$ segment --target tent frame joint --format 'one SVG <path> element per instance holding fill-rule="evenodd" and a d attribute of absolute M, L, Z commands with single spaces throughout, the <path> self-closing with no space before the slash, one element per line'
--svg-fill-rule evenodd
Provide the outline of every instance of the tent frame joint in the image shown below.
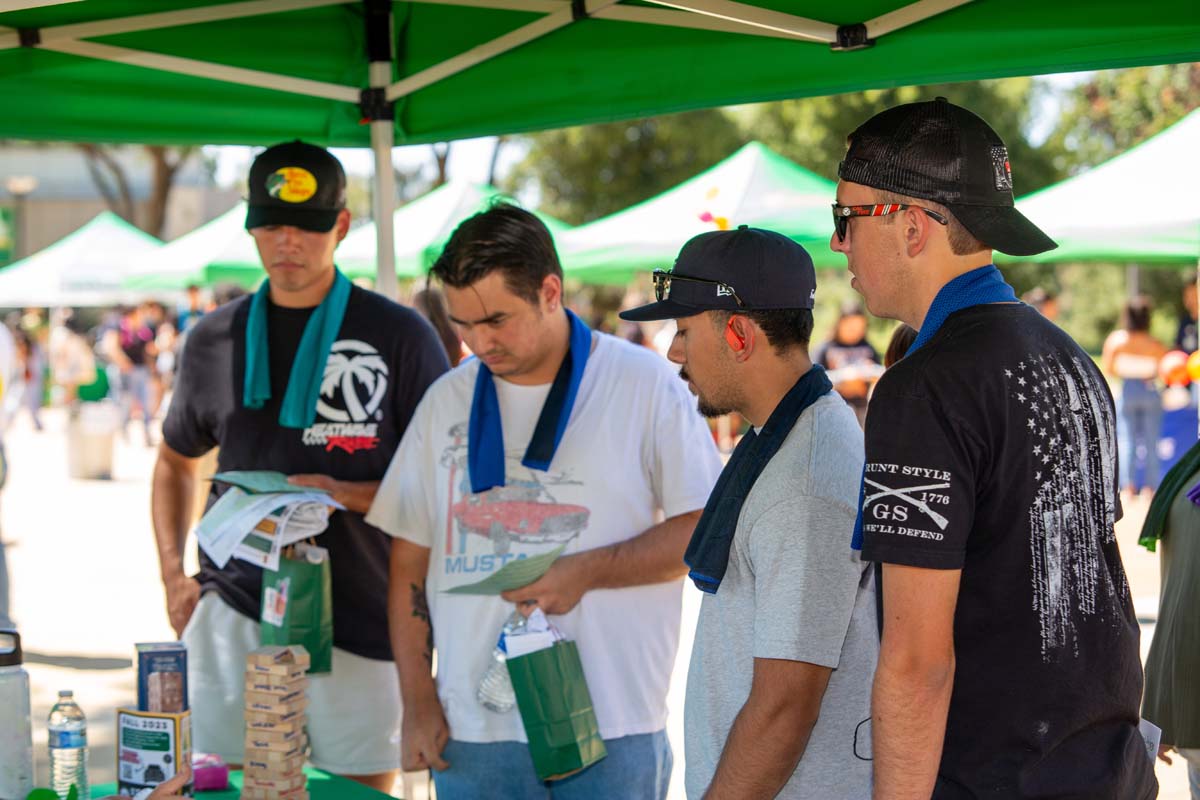
<path fill-rule="evenodd" d="M 361 90 L 359 106 L 363 122 L 370 122 L 383 120 L 394 121 L 395 117 L 395 103 L 386 99 L 386 87 L 369 87 Z"/>
<path fill-rule="evenodd" d="M 575 22 L 586 19 L 590 16 L 587 6 L 586 0 L 571 0 L 571 6 L 572 20 Z"/>
<path fill-rule="evenodd" d="M 875 39 L 869 37 L 867 27 L 865 23 L 842 25 L 837 28 L 836 35 L 836 41 L 830 44 L 831 50 L 835 52 L 848 52 L 872 48 L 875 44 Z"/>
<path fill-rule="evenodd" d="M 42 43 L 41 28 L 18 28 L 17 30 L 20 47 L 25 48 L 36 48 Z"/>

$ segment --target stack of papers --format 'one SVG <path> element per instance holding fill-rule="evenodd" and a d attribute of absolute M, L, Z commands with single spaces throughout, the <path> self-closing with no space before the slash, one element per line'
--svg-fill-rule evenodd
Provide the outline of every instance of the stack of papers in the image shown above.
<path fill-rule="evenodd" d="M 327 528 L 330 510 L 345 508 L 324 491 L 290 484 L 282 473 L 267 471 L 222 472 L 213 477 L 214 481 L 230 484 L 229 488 L 202 517 L 195 531 L 199 544 L 218 567 L 223 568 L 231 558 L 238 558 L 266 569 L 278 570 L 281 549 L 297 542 L 317 536 Z"/>

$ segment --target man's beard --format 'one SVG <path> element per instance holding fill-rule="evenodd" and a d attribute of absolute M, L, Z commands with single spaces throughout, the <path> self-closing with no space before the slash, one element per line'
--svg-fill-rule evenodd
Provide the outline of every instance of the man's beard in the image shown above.
<path fill-rule="evenodd" d="M 733 412 L 734 408 L 715 404 L 700 394 L 697 386 L 696 398 L 697 396 L 697 408 L 700 415 L 710 419 L 721 417 Z M 685 368 L 680 369 L 679 377 L 686 382 L 690 380 Z"/>

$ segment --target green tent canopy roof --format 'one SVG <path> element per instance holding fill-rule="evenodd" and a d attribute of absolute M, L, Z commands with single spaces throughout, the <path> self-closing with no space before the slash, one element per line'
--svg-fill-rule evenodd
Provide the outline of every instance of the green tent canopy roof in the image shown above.
<path fill-rule="evenodd" d="M 298 137 L 331 145 L 366 146 L 371 129 L 361 121 L 394 102 L 396 143 L 431 142 L 641 116 L 702 107 L 915 84 L 1200 60 L 1200 18 L 1194 0 L 1093 0 L 1085 4 L 1019 0 L 869 0 L 839 4 L 809 0 L 661 0 L 441 0 L 365 2 L 350 0 L 91 0 L 84 2 L 14 0 L 0 18 L 0 84 L 6 101 L 0 137 L 191 144 L 265 144 Z M 838 52 L 830 43 L 859 35 L 874 40 L 871 47 Z M 391 64 L 368 81 L 369 50 Z M 364 97 L 362 90 L 373 84 L 382 91 Z"/>
<path fill-rule="evenodd" d="M 471 215 L 486 208 L 495 200 L 512 200 L 495 187 L 466 181 L 450 181 L 401 207 L 392 214 L 396 241 L 396 269 L 398 276 L 410 278 L 424 276 L 458 224 Z M 354 229 L 339 246 L 335 257 L 342 269 L 364 274 L 373 274 L 376 264 L 376 230 L 373 222 Z M 534 211 L 556 239 L 572 227 L 551 216 Z"/>
<path fill-rule="evenodd" d="M 123 279 L 139 258 L 160 248 L 163 243 L 110 211 L 104 211 L 76 230 L 48 247 L 0 270 L 0 307 L 106 306 L 131 300 L 134 296 L 123 287 Z"/>
<path fill-rule="evenodd" d="M 181 290 L 190 284 L 207 285 L 228 282 L 236 283 L 246 288 L 254 287 L 265 275 L 253 240 L 245 230 L 246 207 L 244 203 L 239 203 L 228 211 L 139 259 L 126 281 L 128 288 L 142 290 Z"/>
<path fill-rule="evenodd" d="M 1200 162 L 1200 109 L 1168 128 L 1110 160 L 1076 176 L 1027 195 L 1016 202 L 1021 210 L 1060 244 L 1058 248 L 1030 259 L 997 255 L 1000 261 L 1101 261 L 1193 265 L 1200 259 Z"/>
<path fill-rule="evenodd" d="M 558 239 L 567 276 L 594 283 L 624 283 L 633 273 L 670 268 L 683 242 L 700 233 L 746 225 L 771 229 L 789 236 L 807 247 L 817 266 L 845 266 L 844 257 L 831 252 L 827 244 L 833 229 L 830 208 L 836 197 L 836 184 L 794 163 L 757 142 L 752 142 L 711 168 L 650 199 L 567 232 Z"/>

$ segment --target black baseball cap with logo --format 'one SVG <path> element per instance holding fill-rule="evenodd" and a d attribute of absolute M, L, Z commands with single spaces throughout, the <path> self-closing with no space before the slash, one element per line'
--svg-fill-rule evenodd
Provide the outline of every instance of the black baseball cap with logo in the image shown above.
<path fill-rule="evenodd" d="M 1012 176 L 1007 149 L 1001 138 L 985 121 L 973 113 L 940 97 L 932 101 L 907 104 L 881 111 L 850 134 L 848 151 L 838 170 L 840 179 L 907 196 L 932 200 L 946 206 L 971 234 L 991 249 L 1017 256 L 1033 255 L 1056 248 L 1056 243 L 1014 207 Z"/>
<path fill-rule="evenodd" d="M 656 302 L 619 313 L 622 319 L 638 322 L 689 317 L 709 310 L 742 311 L 781 309 L 812 309 L 815 300 L 816 278 L 812 259 L 804 248 L 789 238 L 776 232 L 742 225 L 735 230 L 706 232 L 690 239 L 682 248 L 672 270 L 654 272 Z"/>
<path fill-rule="evenodd" d="M 346 202 L 346 176 L 340 161 L 324 148 L 296 140 L 269 147 L 257 156 L 250 169 L 246 229 L 272 225 L 286 225 L 317 232 L 326 232 L 332 229 Z"/>

